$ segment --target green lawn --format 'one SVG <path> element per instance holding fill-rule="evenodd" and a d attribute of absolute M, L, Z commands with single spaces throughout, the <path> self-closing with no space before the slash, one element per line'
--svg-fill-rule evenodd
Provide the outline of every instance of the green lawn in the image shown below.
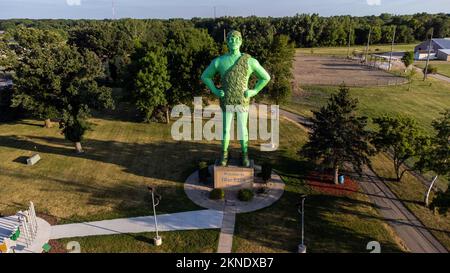
<path fill-rule="evenodd" d="M 96 236 L 77 238 L 54 240 L 49 243 L 53 246 L 52 253 L 64 252 L 67 244 L 72 241 L 77 241 L 80 245 L 80 249 L 82 253 L 212 253 L 216 252 L 220 231 L 215 229 L 208 230 L 179 231 L 165 232 L 160 232 L 163 242 L 162 246 L 155 246 L 152 241 L 156 233 L 150 233 L 128 234 L 114 235 Z"/>
<path fill-rule="evenodd" d="M 328 47 L 306 48 L 298 48 L 296 53 L 305 54 L 326 55 L 343 56 L 347 56 L 348 47 L 343 46 L 341 47 Z M 391 50 L 391 44 L 387 45 L 370 45 L 369 49 L 369 53 L 386 52 Z M 416 44 L 398 44 L 394 46 L 394 51 L 413 51 Z M 366 47 L 363 44 L 358 46 L 351 46 L 349 51 L 351 56 L 353 51 L 365 52 Z"/>
<path fill-rule="evenodd" d="M 436 67 L 437 67 L 437 73 L 445 76 L 450 77 L 450 62 L 445 61 L 441 61 L 433 60 L 434 61 L 430 61 L 429 65 Z M 414 64 L 418 67 L 422 68 L 423 69 L 425 67 L 426 63 L 425 61 L 416 61 Z"/>
<path fill-rule="evenodd" d="M 450 107 L 450 84 L 436 79 L 429 79 L 424 83 L 418 75 L 413 82 L 410 91 L 408 91 L 408 85 L 377 87 L 349 88 L 351 95 L 358 99 L 360 103 L 360 113 L 369 117 L 376 117 L 385 114 L 395 115 L 399 114 L 411 117 L 417 120 L 420 126 L 425 130 L 432 130 L 431 121 L 437 117 L 445 109 Z M 303 86 L 300 94 L 295 96 L 289 103 L 282 107 L 288 110 L 307 116 L 312 116 L 312 110 L 318 110 L 321 106 L 325 104 L 331 94 L 338 92 L 338 87 L 308 86 Z"/>
<path fill-rule="evenodd" d="M 256 212 L 237 215 L 235 233 L 233 241 L 233 252 L 296 252 L 300 239 L 299 216 L 297 209 L 297 204 L 300 200 L 300 193 L 309 193 L 306 203 L 306 213 L 305 240 L 309 252 L 367 252 L 366 245 L 369 241 L 376 240 L 381 243 L 383 252 L 399 252 L 403 251 L 397 238 L 389 226 L 383 223 L 372 204 L 364 194 L 356 193 L 348 197 L 339 197 L 315 192 L 305 185 L 304 177 L 312 167 L 300 159 L 296 151 L 307 141 L 307 133 L 300 128 L 289 123 L 282 122 L 280 127 L 281 133 L 280 148 L 276 153 L 268 154 L 262 154 L 257 158 L 258 162 L 268 161 L 273 163 L 276 170 L 281 174 L 286 186 L 285 191 L 281 199 L 272 206 Z"/>

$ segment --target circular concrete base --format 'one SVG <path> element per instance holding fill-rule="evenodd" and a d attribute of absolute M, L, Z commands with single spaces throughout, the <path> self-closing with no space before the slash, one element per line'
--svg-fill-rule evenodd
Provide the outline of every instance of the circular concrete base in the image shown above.
<path fill-rule="evenodd" d="M 298 253 L 306 253 L 306 245 L 304 245 L 300 244 L 298 247 Z"/>
<path fill-rule="evenodd" d="M 226 206 L 232 209 L 234 213 L 243 213 L 255 211 L 269 206 L 276 202 L 283 194 L 285 185 L 280 176 L 273 172 L 270 180 L 266 183 L 253 183 L 253 189 L 255 194 L 253 199 L 248 202 L 244 202 L 237 199 L 237 190 L 225 190 L 225 200 L 213 200 L 209 199 L 209 193 L 213 190 L 212 185 L 206 185 L 199 182 L 198 175 L 198 170 L 189 176 L 185 182 L 184 189 L 187 195 L 193 202 L 202 207 L 216 210 L 223 211 Z M 264 193 L 258 193 L 260 188 L 264 188 Z"/>
<path fill-rule="evenodd" d="M 155 246 L 159 246 L 162 245 L 162 240 L 161 236 L 157 236 L 159 237 L 154 237 L 154 242 Z"/>

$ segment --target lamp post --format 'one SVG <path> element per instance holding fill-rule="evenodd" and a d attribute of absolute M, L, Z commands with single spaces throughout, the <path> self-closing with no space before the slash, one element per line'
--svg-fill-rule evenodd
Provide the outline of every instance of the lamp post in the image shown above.
<path fill-rule="evenodd" d="M 152 198 L 152 202 L 154 215 L 155 226 L 156 236 L 154 239 L 154 243 L 157 247 L 158 246 L 162 245 L 162 239 L 159 235 L 158 233 L 158 229 L 156 213 L 156 207 L 159 203 L 161 199 L 161 195 L 160 195 L 156 193 L 156 189 L 155 187 L 147 186 L 147 188 L 151 194 Z M 156 199 L 156 203 L 155 204 L 155 199 Z M 156 194 L 156 198 L 155 197 Z"/>
<path fill-rule="evenodd" d="M 306 247 L 304 244 L 304 206 L 304 202 L 307 196 L 306 194 L 302 194 L 300 197 L 301 199 L 301 203 L 298 204 L 298 211 L 301 216 L 301 243 L 298 247 L 298 253 L 306 253 Z"/>

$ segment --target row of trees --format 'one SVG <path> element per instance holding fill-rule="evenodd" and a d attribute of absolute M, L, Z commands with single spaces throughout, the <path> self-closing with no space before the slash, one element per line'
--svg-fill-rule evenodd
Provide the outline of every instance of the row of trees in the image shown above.
<path fill-rule="evenodd" d="M 168 115 L 170 108 L 179 103 L 191 104 L 194 96 L 208 96 L 213 97 L 200 80 L 200 75 L 213 58 L 226 52 L 225 43 L 215 41 L 205 29 L 197 28 L 189 21 L 176 20 L 162 22 L 130 19 L 117 21 L 83 21 L 67 29 L 42 29 L 20 26 L 10 29 L 0 42 L 1 67 L 14 76 L 14 88 L 9 92 L 1 92 L 9 95 L 1 99 L 2 105 L 25 109 L 34 116 L 46 120 L 46 127 L 50 126 L 50 120 L 57 118 L 66 138 L 76 143 L 77 150 L 82 151 L 80 142 L 85 131 L 89 127 L 86 121 L 91 109 L 112 108 L 114 105 L 110 86 L 123 87 L 121 99 L 133 103 L 141 114 L 143 121 L 148 122 L 157 119 L 169 121 Z M 266 67 L 273 79 L 264 94 L 268 99 L 281 103 L 291 95 L 291 70 L 294 52 L 294 46 L 285 35 L 272 35 L 263 37 L 250 35 L 244 37 L 245 45 L 243 49 L 258 59 Z"/>
<path fill-rule="evenodd" d="M 255 35 L 262 36 L 266 33 L 270 32 L 287 35 L 291 41 L 298 47 L 334 46 L 349 44 L 349 38 L 351 44 L 364 44 L 367 40 L 369 29 L 371 29 L 371 43 L 391 43 L 394 25 L 396 29 L 396 43 L 407 43 L 425 40 L 431 27 L 435 32 L 435 37 L 450 37 L 450 14 L 434 14 L 420 13 L 412 15 L 394 15 L 385 13 L 378 16 L 366 16 L 362 17 L 348 16 L 340 16 L 324 17 L 317 14 L 300 14 L 290 17 L 275 18 L 251 17 L 223 17 L 215 19 L 208 19 L 194 18 L 190 20 L 177 19 L 169 20 L 139 20 L 129 19 L 117 20 L 131 26 L 128 31 L 134 31 L 133 25 L 140 24 L 159 24 L 163 25 L 169 23 L 193 24 L 195 27 L 206 28 L 216 41 L 223 41 L 223 29 L 239 29 L 246 35 Z M 12 20 L 0 20 L 0 30 L 9 29 L 21 24 L 31 27 L 46 29 L 51 28 L 64 31 L 75 26 L 93 22 L 88 20 L 44 20 L 14 19 Z M 139 31 L 135 32 L 139 36 Z"/>
<path fill-rule="evenodd" d="M 67 42 L 64 37 L 53 31 L 20 27 L 11 32 L 14 42 L 7 47 L 3 46 L 8 59 L 3 58 L 3 63 L 13 74 L 13 87 L 10 106 L 27 110 L 34 116 L 45 119 L 47 128 L 51 118 L 58 118 L 61 129 L 66 138 L 74 143 L 78 152 L 82 152 L 81 141 L 84 133 L 89 127 L 87 122 L 91 109 L 114 108 L 111 92 L 111 89 L 98 83 L 98 79 L 104 75 L 104 67 L 100 58 L 93 52 L 85 48 L 80 48 Z"/>
<path fill-rule="evenodd" d="M 357 114 L 358 101 L 350 96 L 348 87 L 342 86 L 337 94 L 333 94 L 326 105 L 317 111 L 313 112 L 312 125 L 309 141 L 302 149 L 300 153 L 310 159 L 330 167 L 334 170 L 334 180 L 337 185 L 339 170 L 347 164 L 351 164 L 357 171 L 361 172 L 364 165 L 370 166 L 370 157 L 377 152 L 383 151 L 392 155 L 393 161 L 393 168 L 396 174 L 396 180 L 401 181 L 406 170 L 401 168 L 407 160 L 415 160 L 414 168 L 421 171 L 433 171 L 436 175 L 450 176 L 450 141 L 450 109 L 446 110 L 441 117 L 433 121 L 434 134 L 430 136 L 422 132 L 417 124 L 413 119 L 406 117 L 381 116 L 372 120 L 378 129 L 374 131 L 367 130 L 368 118 Z"/>

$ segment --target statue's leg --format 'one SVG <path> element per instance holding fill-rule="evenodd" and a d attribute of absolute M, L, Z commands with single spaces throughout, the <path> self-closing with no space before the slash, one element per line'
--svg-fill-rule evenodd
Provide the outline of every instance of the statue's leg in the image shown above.
<path fill-rule="evenodd" d="M 248 126 L 247 128 L 248 123 L 248 119 L 249 113 L 247 112 L 238 112 L 237 115 L 238 132 L 238 136 L 240 139 L 241 148 L 242 152 L 242 165 L 246 167 L 250 167 L 250 162 L 248 156 Z"/>
<path fill-rule="evenodd" d="M 234 113 L 232 112 L 228 112 L 224 111 L 222 112 L 223 124 L 223 128 L 222 149 L 222 158 L 220 163 L 222 166 L 226 166 L 228 162 L 228 150 L 230 139 L 230 135 L 232 122 Z"/>

